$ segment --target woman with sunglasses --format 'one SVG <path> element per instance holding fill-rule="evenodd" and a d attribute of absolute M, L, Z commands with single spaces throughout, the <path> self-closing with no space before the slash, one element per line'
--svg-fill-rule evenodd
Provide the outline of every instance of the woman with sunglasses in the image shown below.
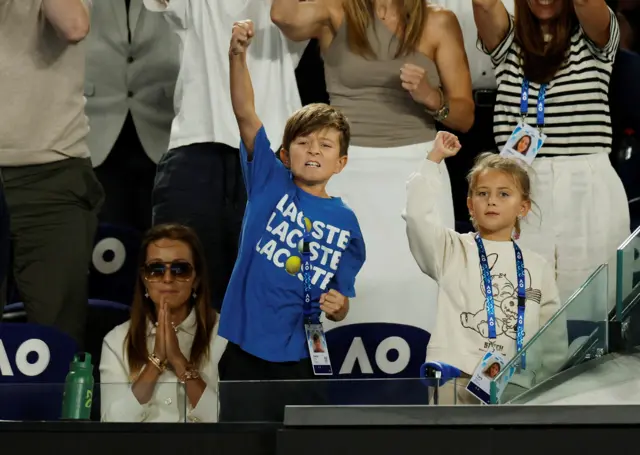
<path fill-rule="evenodd" d="M 218 361 L 224 349 L 224 340 L 217 338 L 217 314 L 211 309 L 206 267 L 202 247 L 195 233 L 189 228 L 179 225 L 166 224 L 156 226 L 148 231 L 142 243 L 139 262 L 139 278 L 136 284 L 130 320 L 112 330 L 104 339 L 100 367 L 102 420 L 114 422 L 152 422 L 217 421 L 218 413 L 217 385 L 218 381 Z"/>

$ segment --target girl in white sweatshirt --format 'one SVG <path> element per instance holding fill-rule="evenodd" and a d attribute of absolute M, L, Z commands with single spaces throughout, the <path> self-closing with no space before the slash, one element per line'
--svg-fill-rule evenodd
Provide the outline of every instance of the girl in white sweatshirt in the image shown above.
<path fill-rule="evenodd" d="M 439 284 L 436 324 L 427 350 L 427 361 L 440 361 L 454 366 L 461 370 L 463 377 L 458 380 L 455 393 L 458 403 L 480 403 L 464 389 L 486 351 L 495 350 L 507 361 L 538 332 L 560 307 L 553 267 L 537 254 L 527 250 L 520 250 L 514 240 L 519 235 L 520 221 L 531 210 L 530 181 L 526 170 L 517 160 L 490 153 L 481 155 L 469 175 L 468 208 L 477 233 L 460 234 L 443 226 L 438 205 L 444 190 L 440 162 L 461 150 L 456 135 L 439 131 L 430 152 L 418 171 L 410 176 L 407 186 L 407 205 L 404 213 L 410 249 L 421 270 Z M 563 362 L 568 348 L 566 325 L 558 321 L 553 324 L 554 333 L 545 334 L 543 346 L 527 354 L 525 369 L 511 380 L 525 387 L 529 387 L 556 372 Z M 454 391 L 449 382 L 451 390 L 441 389 L 440 404 L 453 401 Z M 518 324 L 518 317 L 524 308 L 523 323 Z M 524 281 L 519 285 L 519 275 Z M 519 302 L 525 306 L 519 309 Z"/>

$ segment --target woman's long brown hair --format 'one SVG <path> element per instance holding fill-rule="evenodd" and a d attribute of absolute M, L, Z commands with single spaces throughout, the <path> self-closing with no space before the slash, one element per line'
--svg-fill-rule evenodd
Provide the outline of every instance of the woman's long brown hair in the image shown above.
<path fill-rule="evenodd" d="M 196 367 L 201 366 L 203 360 L 209 356 L 209 346 L 217 315 L 210 306 L 210 294 L 207 270 L 203 248 L 197 236 L 193 230 L 185 226 L 177 224 L 162 224 L 151 228 L 145 235 L 140 249 L 138 261 L 138 278 L 136 283 L 131 311 L 131 317 L 129 331 L 124 341 L 131 375 L 135 376 L 147 362 L 149 354 L 147 343 L 148 322 L 156 323 L 157 317 L 155 306 L 151 299 L 144 296 L 143 269 L 146 262 L 147 250 L 149 245 L 163 239 L 185 242 L 190 247 L 193 259 L 193 266 L 196 274 L 197 286 L 195 290 L 197 299 L 190 298 L 191 308 L 195 307 L 196 317 L 196 330 L 189 361 Z"/>
<path fill-rule="evenodd" d="M 427 17 L 427 0 L 402 0 L 398 11 L 399 21 L 396 33 L 399 43 L 396 57 L 409 55 L 417 50 L 424 30 Z M 367 37 L 367 29 L 370 23 L 375 17 L 375 13 L 372 0 L 345 0 L 344 6 L 348 40 L 348 44 L 351 51 L 363 57 L 375 58 L 376 56 Z"/>
<path fill-rule="evenodd" d="M 522 64 L 525 76 L 531 81 L 539 83 L 548 83 L 562 66 L 570 48 L 571 37 L 578 25 L 578 20 L 571 0 L 563 0 L 563 8 L 558 17 L 549 24 L 549 33 L 553 38 L 546 44 L 539 19 L 533 14 L 526 0 L 515 0 L 515 39 L 521 49 Z"/>

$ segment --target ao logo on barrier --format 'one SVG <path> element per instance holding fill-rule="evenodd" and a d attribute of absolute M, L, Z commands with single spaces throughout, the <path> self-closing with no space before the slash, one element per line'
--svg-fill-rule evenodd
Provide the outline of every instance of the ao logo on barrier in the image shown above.
<path fill-rule="evenodd" d="M 416 327 L 397 324 L 383 323 L 368 323 L 364 324 L 354 324 L 335 328 L 326 333 L 334 369 L 342 377 L 367 378 L 394 377 L 417 377 L 420 367 L 425 360 L 427 345 L 431 335 L 424 330 Z"/>
<path fill-rule="evenodd" d="M 14 359 L 14 363 L 18 371 L 23 375 L 29 377 L 37 376 L 43 373 L 49 365 L 51 357 L 50 349 L 45 342 L 39 339 L 29 339 L 20 344 L 15 353 Z M 0 340 L 0 376 L 13 376 L 15 375 L 6 349 L 2 340 Z M 28 361 L 31 353 L 37 354 L 37 359 L 32 362 Z"/>
<path fill-rule="evenodd" d="M 101 240 L 95 244 L 92 256 L 92 261 L 93 265 L 98 272 L 107 275 L 118 272 L 122 267 L 126 260 L 126 249 L 123 243 L 116 238 L 110 237 Z"/>

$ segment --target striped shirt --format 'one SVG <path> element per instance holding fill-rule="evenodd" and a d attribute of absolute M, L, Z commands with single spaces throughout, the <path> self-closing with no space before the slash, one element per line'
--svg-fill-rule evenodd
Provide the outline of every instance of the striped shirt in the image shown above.
<path fill-rule="evenodd" d="M 569 52 L 565 61 L 547 87 L 544 112 L 545 122 L 543 132 L 547 137 L 540 154 L 551 155 L 609 153 L 611 149 L 612 134 L 608 96 L 608 91 L 612 68 L 620 40 L 619 27 L 614 13 L 610 9 L 611 19 L 609 42 L 602 49 L 589 39 L 580 26 L 572 36 Z M 492 53 L 482 46 L 483 50 L 491 56 L 498 85 L 497 98 L 494 113 L 494 137 L 498 146 L 501 150 L 521 119 L 520 106 L 521 93 L 524 74 L 520 62 L 520 46 L 516 43 L 514 21 L 510 15 L 510 26 L 507 36 Z M 536 106 L 540 84 L 531 81 L 529 91 L 529 101 L 528 114 L 524 122 L 536 127 Z"/>

